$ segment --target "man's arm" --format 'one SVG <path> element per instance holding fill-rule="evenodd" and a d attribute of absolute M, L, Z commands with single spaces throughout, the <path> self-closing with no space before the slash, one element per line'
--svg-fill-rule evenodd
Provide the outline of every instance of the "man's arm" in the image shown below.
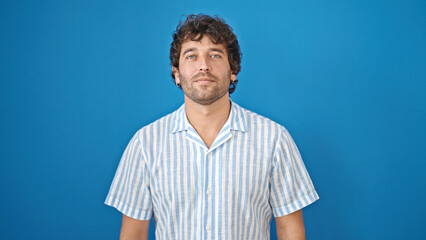
<path fill-rule="evenodd" d="M 134 219 L 123 214 L 122 221 L 122 223 L 120 235 L 120 240 L 148 240 L 148 236 L 149 226 L 150 221 L 148 220 L 140 220 Z"/>
<path fill-rule="evenodd" d="M 284 216 L 275 218 L 276 223 L 277 235 L 278 240 L 305 240 L 305 230 L 303 220 L 302 210 L 300 208 L 300 210 Z"/>

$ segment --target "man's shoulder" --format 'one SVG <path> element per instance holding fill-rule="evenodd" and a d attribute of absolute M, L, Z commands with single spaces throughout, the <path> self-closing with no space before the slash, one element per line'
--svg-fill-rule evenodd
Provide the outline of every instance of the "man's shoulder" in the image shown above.
<path fill-rule="evenodd" d="M 163 131 L 169 131 L 172 129 L 173 125 L 177 122 L 179 117 L 178 114 L 182 111 L 182 107 L 181 107 L 176 110 L 144 126 L 137 131 L 137 134 L 160 134 L 165 132 Z"/>
<path fill-rule="evenodd" d="M 241 111 L 243 115 L 246 120 L 248 127 L 254 127 L 259 128 L 257 127 L 265 126 L 275 128 L 277 128 L 281 130 L 285 130 L 284 126 L 267 117 L 253 111 L 252 111 L 240 106 L 238 106 L 239 110 Z"/>
<path fill-rule="evenodd" d="M 267 139 L 271 141 L 280 141 L 284 139 L 284 142 L 293 142 L 291 135 L 285 126 L 281 124 L 274 121 L 264 116 L 250 110 L 244 109 L 246 108 L 239 107 L 241 113 L 243 113 L 247 127 L 247 132 L 251 132 L 257 136 L 263 136 Z"/>

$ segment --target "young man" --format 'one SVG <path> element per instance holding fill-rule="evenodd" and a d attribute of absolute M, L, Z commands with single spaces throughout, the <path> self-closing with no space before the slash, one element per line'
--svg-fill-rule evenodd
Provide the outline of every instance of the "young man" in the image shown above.
<path fill-rule="evenodd" d="M 305 233 L 301 209 L 318 199 L 317 195 L 297 148 L 287 130 L 279 124 L 245 109 L 230 100 L 229 94 L 235 90 L 239 71 L 241 55 L 237 39 L 232 30 L 223 20 L 205 15 L 190 15 L 184 22 L 179 24 L 173 38 L 170 53 L 173 77 L 177 86 L 183 90 L 185 103 L 176 111 L 139 130 L 131 140 L 122 157 L 105 203 L 116 208 L 123 213 L 120 239 L 147 239 L 150 218 L 154 217 L 156 225 L 156 239 L 237 239 L 270 239 L 269 227 L 273 215 L 276 221 L 278 239 L 305 239 Z"/>

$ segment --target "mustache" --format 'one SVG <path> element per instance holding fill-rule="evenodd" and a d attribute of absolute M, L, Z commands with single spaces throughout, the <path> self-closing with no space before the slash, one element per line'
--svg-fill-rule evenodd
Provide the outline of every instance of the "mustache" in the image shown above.
<path fill-rule="evenodd" d="M 192 77 L 194 78 L 191 79 L 195 80 L 199 78 L 204 78 L 206 77 L 216 81 L 217 79 L 217 77 L 212 74 L 208 72 L 201 72 L 199 73 Z"/>

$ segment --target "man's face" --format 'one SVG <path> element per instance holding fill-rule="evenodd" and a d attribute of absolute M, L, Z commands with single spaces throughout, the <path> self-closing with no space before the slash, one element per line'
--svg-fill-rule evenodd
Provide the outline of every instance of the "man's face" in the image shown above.
<path fill-rule="evenodd" d="M 187 40 L 182 45 L 179 61 L 179 69 L 173 67 L 173 72 L 175 75 L 176 83 L 181 84 L 182 89 L 186 97 L 199 104 L 204 105 L 209 105 L 228 94 L 230 82 L 235 80 L 237 76 L 231 72 L 227 51 L 223 45 L 224 44 L 214 44 L 208 36 L 204 35 L 201 41 L 195 41 Z"/>

